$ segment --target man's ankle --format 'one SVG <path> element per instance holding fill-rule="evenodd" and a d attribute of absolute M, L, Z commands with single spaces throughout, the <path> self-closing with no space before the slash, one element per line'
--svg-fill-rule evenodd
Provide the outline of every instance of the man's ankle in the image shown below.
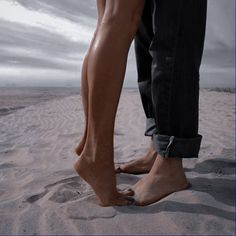
<path fill-rule="evenodd" d="M 177 168 L 183 168 L 183 163 L 182 158 L 176 157 L 163 157 L 159 155 L 158 154 L 159 160 L 159 164 L 164 167 Z"/>

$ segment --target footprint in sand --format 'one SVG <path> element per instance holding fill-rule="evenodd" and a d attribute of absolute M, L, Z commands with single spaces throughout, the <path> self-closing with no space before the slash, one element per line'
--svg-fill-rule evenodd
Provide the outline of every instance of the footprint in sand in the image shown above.
<path fill-rule="evenodd" d="M 91 194 L 92 190 L 91 189 L 79 176 L 74 176 L 76 177 L 73 177 L 61 180 L 49 185 L 48 185 L 44 187 L 45 190 L 40 193 L 32 195 L 25 200 L 30 203 L 33 203 L 45 197 L 49 198 L 47 199 L 56 203 L 63 203 L 76 200 L 88 195 Z"/>
<path fill-rule="evenodd" d="M 42 193 L 33 195 L 27 198 L 26 201 L 30 203 L 33 203 L 37 201 L 46 195 L 48 192 L 47 190 L 43 191 Z"/>
<path fill-rule="evenodd" d="M 95 195 L 91 195 L 84 198 L 69 203 L 61 206 L 60 209 L 68 218 L 76 220 L 85 220 L 106 219 L 110 219 L 114 218 L 117 214 L 117 210 L 113 207 L 103 207 L 99 206 L 98 202 Z"/>

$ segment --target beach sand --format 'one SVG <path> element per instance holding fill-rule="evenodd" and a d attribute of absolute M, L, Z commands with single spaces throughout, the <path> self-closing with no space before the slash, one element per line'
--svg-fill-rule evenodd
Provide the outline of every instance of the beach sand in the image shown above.
<path fill-rule="evenodd" d="M 235 235 L 235 181 L 235 153 L 234 144 L 235 138 L 234 93 L 214 91 L 200 89 L 200 108 L 199 133 L 203 135 L 201 148 L 198 159 L 184 159 L 184 165 L 187 177 L 192 184 L 192 188 L 174 193 L 154 204 L 144 207 L 133 206 L 117 207 L 102 207 L 97 204 L 95 195 L 91 189 L 75 172 L 72 167 L 77 157 L 73 150 L 83 135 L 84 125 L 84 118 L 80 95 L 76 95 L 45 101 L 38 104 L 31 105 L 7 115 L 0 117 L 0 235 L 8 235 L 17 234 L 26 235 L 96 235 L 152 235 Z M 149 146 L 149 138 L 144 136 L 145 118 L 139 94 L 136 90 L 129 91 L 123 90 L 117 114 L 114 139 L 115 163 L 121 163 L 130 161 L 144 154 Z M 117 174 L 118 188 L 123 189 L 137 182 L 143 175 L 137 175 Z"/>

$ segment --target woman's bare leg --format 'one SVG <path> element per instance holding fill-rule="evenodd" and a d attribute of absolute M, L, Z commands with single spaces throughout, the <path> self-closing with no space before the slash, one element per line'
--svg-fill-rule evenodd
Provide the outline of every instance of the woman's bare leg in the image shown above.
<path fill-rule="evenodd" d="M 97 7 L 98 17 L 96 29 L 92 40 L 89 47 L 88 51 L 84 59 L 82 67 L 81 80 L 81 91 L 82 101 L 85 117 L 85 128 L 83 136 L 78 146 L 76 147 L 75 152 L 78 154 L 76 155 L 80 155 L 84 147 L 85 141 L 86 141 L 88 122 L 88 88 L 87 73 L 88 61 L 89 53 L 93 44 L 94 40 L 96 35 L 101 21 L 104 14 L 105 8 L 106 0 L 97 0 Z"/>
<path fill-rule="evenodd" d="M 130 46 L 136 32 L 141 16 L 145 0 L 131 0 L 127 1 L 121 0 L 110 0 L 106 2 L 105 12 L 89 54 L 88 61 L 88 67 L 87 71 L 89 95 L 88 104 L 88 125 L 86 142 L 80 157 L 75 164 L 75 169 L 82 178 L 90 184 L 100 201 L 100 205 L 106 206 L 111 205 L 125 205 L 129 203 L 127 197 L 118 192 L 116 186 L 116 182 L 113 153 L 114 154 L 113 142 L 114 130 L 114 123 L 122 87 L 124 78 L 128 53 Z"/>

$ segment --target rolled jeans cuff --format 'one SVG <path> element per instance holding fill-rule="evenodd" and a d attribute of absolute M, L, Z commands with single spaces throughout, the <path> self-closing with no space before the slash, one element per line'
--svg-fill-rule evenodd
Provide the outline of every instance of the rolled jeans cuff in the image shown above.
<path fill-rule="evenodd" d="M 199 153 L 202 137 L 203 136 L 199 134 L 195 137 L 191 138 L 181 138 L 173 136 L 164 135 L 158 134 L 154 134 L 153 137 L 153 142 L 154 148 L 160 156 L 164 157 L 162 158 L 169 157 L 190 158 L 197 158 Z"/>
<path fill-rule="evenodd" d="M 154 118 L 147 118 L 146 121 L 146 129 L 144 135 L 147 136 L 151 136 L 151 137 L 156 133 L 157 133 L 156 125 L 155 120 Z"/>

